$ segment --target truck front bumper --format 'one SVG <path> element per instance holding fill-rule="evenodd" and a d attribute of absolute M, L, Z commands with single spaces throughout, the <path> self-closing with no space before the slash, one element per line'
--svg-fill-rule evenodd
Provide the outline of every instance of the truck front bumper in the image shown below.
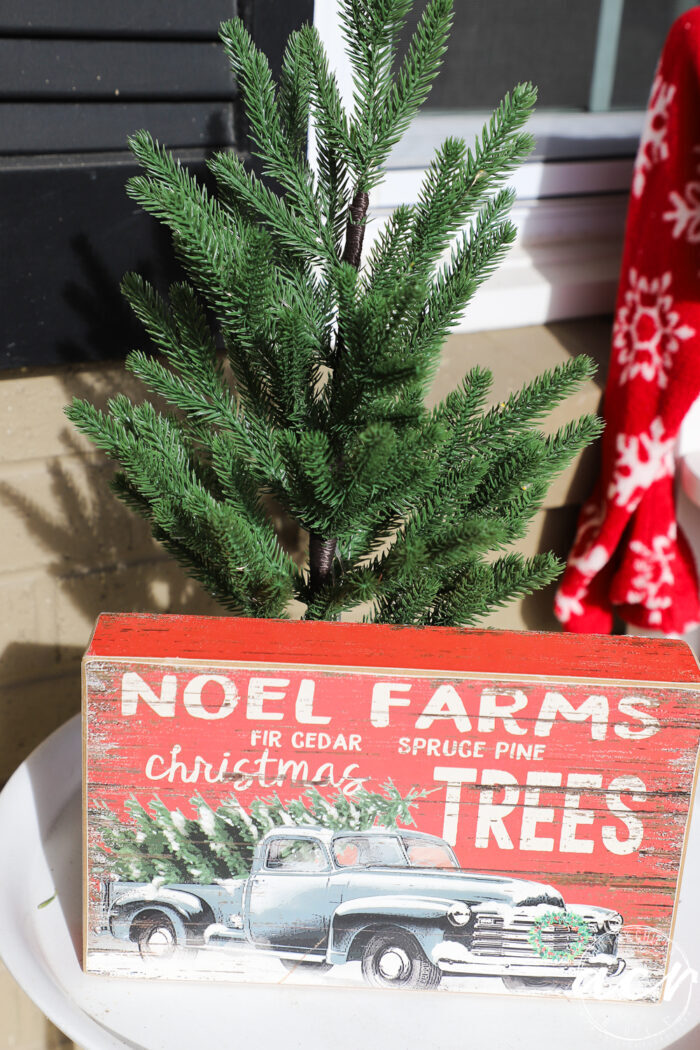
<path fill-rule="evenodd" d="M 555 978 L 575 978 L 583 972 L 605 971 L 608 976 L 617 976 L 625 967 L 624 960 L 615 955 L 600 953 L 566 961 L 556 961 L 535 956 L 528 958 L 490 958 L 470 952 L 465 946 L 454 941 L 441 941 L 430 953 L 431 960 L 442 972 L 465 975 L 486 976 L 548 977 Z"/>

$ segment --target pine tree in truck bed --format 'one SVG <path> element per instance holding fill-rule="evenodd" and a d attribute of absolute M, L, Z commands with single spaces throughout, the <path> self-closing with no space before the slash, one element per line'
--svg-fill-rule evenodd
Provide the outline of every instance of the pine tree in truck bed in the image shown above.
<path fill-rule="evenodd" d="M 412 810 L 428 792 L 413 788 L 403 797 L 390 780 L 375 792 L 362 786 L 351 798 L 339 792 L 327 798 L 314 786 L 309 787 L 302 796 L 283 803 L 276 794 L 266 799 L 255 799 L 246 812 L 234 792 L 214 809 L 198 792 L 189 801 L 195 818 L 186 818 L 179 809 L 171 810 L 156 796 L 145 806 L 133 796 L 125 803 L 129 819 L 122 820 L 104 804 L 96 814 L 95 823 L 100 829 L 103 844 L 97 847 L 104 871 L 127 881 L 148 881 L 159 878 L 172 882 L 213 882 L 219 879 L 248 876 L 256 846 L 266 833 L 276 827 L 295 825 L 304 827 L 317 826 L 335 829 L 362 830 L 377 826 L 389 828 L 414 826 Z"/>
<path fill-rule="evenodd" d="M 552 479 L 598 432 L 598 422 L 588 415 L 547 437 L 536 429 L 543 417 L 593 373 L 590 360 L 580 356 L 539 377 L 497 407 L 487 408 L 491 375 L 478 367 L 435 409 L 423 403 L 445 338 L 482 282 L 493 272 L 516 235 L 508 216 L 514 195 L 503 183 L 532 148 L 532 138 L 522 130 L 536 98 L 532 85 L 519 85 L 503 100 L 471 150 L 452 137 L 443 142 L 425 176 L 416 205 L 397 208 L 363 259 L 363 241 L 372 191 L 381 182 L 385 161 L 427 96 L 445 51 L 452 18 L 452 0 L 430 0 L 404 57 L 397 57 L 400 34 L 413 0 L 340 0 L 340 17 L 354 77 L 354 107 L 346 112 L 316 29 L 307 26 L 290 36 L 278 85 L 240 20 L 224 23 L 220 34 L 236 75 L 263 177 L 255 177 L 234 153 L 220 152 L 209 163 L 218 187 L 213 196 L 144 131 L 130 142 L 145 174 L 130 180 L 128 194 L 169 229 L 188 281 L 172 286 L 167 302 L 137 274 L 126 275 L 122 290 L 161 354 L 131 353 L 126 364 L 171 410 L 117 396 L 104 412 L 78 399 L 67 410 L 74 423 L 122 467 L 112 483 L 117 496 L 145 518 L 164 547 L 231 612 L 251 616 L 284 616 L 292 598 L 303 602 L 308 618 L 333 618 L 364 603 L 371 621 L 436 625 L 472 624 L 494 608 L 553 581 L 561 566 L 551 553 L 527 559 L 507 549 L 524 534 Z M 297 565 L 280 544 L 266 509 L 272 498 L 309 533 L 308 569 Z M 306 158 L 309 119 L 315 128 L 316 157 Z"/>

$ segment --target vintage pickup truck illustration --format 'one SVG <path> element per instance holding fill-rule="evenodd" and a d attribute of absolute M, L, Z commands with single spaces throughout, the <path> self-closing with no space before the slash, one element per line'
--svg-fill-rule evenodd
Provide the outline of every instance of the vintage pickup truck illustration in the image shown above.
<path fill-rule="evenodd" d="M 102 931 L 136 945 L 144 957 L 170 954 L 179 946 L 244 944 L 274 955 L 287 967 L 315 967 L 317 972 L 357 960 L 370 986 L 436 988 L 444 973 L 501 977 L 509 988 L 533 986 L 570 987 L 581 969 L 615 975 L 625 967 L 616 950 L 623 917 L 607 908 L 566 904 L 558 891 L 549 885 L 490 874 L 477 874 L 461 869 L 453 850 L 440 838 L 408 829 L 332 830 L 317 827 L 287 826 L 271 829 L 257 844 L 250 876 L 210 885 L 114 882 L 107 879 L 102 883 Z"/>

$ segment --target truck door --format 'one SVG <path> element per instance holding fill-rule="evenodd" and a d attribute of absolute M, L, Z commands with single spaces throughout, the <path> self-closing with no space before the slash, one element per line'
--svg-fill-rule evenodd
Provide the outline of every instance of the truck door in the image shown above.
<path fill-rule="evenodd" d="M 329 897 L 330 862 L 324 846 L 317 839 L 287 836 L 272 837 L 267 843 L 261 867 L 250 879 L 248 897 L 248 920 L 251 939 L 260 947 L 267 946 L 279 949 L 314 950 L 323 953 L 327 940 L 331 908 Z"/>

